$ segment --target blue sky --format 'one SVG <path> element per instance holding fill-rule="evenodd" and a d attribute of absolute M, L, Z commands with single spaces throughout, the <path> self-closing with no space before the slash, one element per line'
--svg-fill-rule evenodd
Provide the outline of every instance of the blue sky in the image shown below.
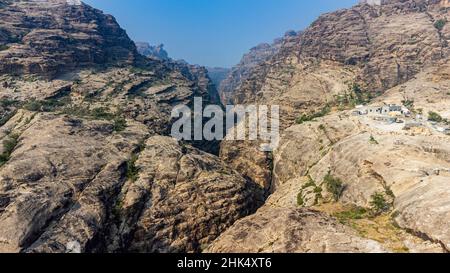
<path fill-rule="evenodd" d="M 300 30 L 305 28 L 317 18 L 320 14 L 342 8 L 349 7 L 355 4 L 358 0 L 213 0 L 84 0 L 84 2 L 102 10 L 106 13 L 114 15 L 120 24 L 134 41 L 145 41 L 155 44 L 163 43 L 170 56 L 175 59 L 184 59 L 193 64 L 212 66 L 230 67 L 238 63 L 243 54 L 253 47 L 262 42 L 270 42 L 274 39 L 281 36 L 288 30 Z"/>

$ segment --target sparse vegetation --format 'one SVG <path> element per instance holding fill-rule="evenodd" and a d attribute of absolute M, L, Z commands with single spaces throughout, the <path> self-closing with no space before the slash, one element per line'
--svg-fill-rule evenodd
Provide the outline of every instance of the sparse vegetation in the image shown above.
<path fill-rule="evenodd" d="M 0 119 L 0 126 L 2 126 L 6 124 L 17 112 L 15 109 L 14 111 L 8 112 L 3 115 Z"/>
<path fill-rule="evenodd" d="M 304 190 L 311 187 L 316 187 L 316 183 L 315 182 L 310 175 L 309 177 L 308 175 L 308 181 L 304 186 L 303 184 L 302 190 Z"/>
<path fill-rule="evenodd" d="M 302 192 L 300 192 L 299 194 L 298 192 L 297 199 L 297 204 L 298 206 L 302 206 L 304 205 L 304 201 L 302 196 Z"/>
<path fill-rule="evenodd" d="M 413 100 L 405 99 L 407 100 L 403 100 L 402 103 L 406 108 L 413 109 L 414 107 L 414 100 Z"/>
<path fill-rule="evenodd" d="M 8 107 L 15 106 L 19 104 L 19 101 L 15 100 L 6 99 L 2 99 L 1 101 L 0 99 L 0 106 L 2 107 L 6 107 L 4 108 Z"/>
<path fill-rule="evenodd" d="M 138 179 L 139 169 L 136 165 L 136 161 L 138 160 L 138 155 L 133 155 L 127 162 L 126 171 L 126 178 L 132 181 L 136 181 Z"/>
<path fill-rule="evenodd" d="M 430 111 L 428 114 L 428 120 L 434 122 L 441 122 L 445 120 L 438 114 L 438 113 Z"/>
<path fill-rule="evenodd" d="M 126 163 L 126 178 L 134 182 L 138 179 L 140 169 L 136 166 L 136 163 L 139 157 L 139 155 L 145 148 L 145 140 L 142 140 L 137 146 L 136 150 L 135 151 L 131 157 Z"/>
<path fill-rule="evenodd" d="M 89 93 L 85 96 L 84 100 L 88 102 L 93 102 L 98 98 L 99 98 L 102 92 L 104 92 L 104 90 L 105 89 L 102 88 L 98 89 L 90 93 Z"/>
<path fill-rule="evenodd" d="M 356 105 L 368 103 L 373 97 L 371 93 L 369 92 L 364 91 L 360 85 L 356 83 L 352 83 L 348 85 L 348 90 L 345 94 L 336 96 L 336 100 L 338 107 L 339 110 L 344 110 L 350 108 L 354 108 Z"/>
<path fill-rule="evenodd" d="M 322 191 L 323 191 L 321 187 L 317 186 L 316 182 L 313 180 L 311 176 L 308 176 L 308 182 L 302 186 L 302 187 L 297 197 L 297 204 L 298 202 L 299 206 L 303 206 L 305 202 L 304 198 L 303 200 L 303 195 L 306 189 L 312 189 L 312 193 L 316 194 L 315 195 L 315 199 L 314 203 L 316 206 L 319 202 L 319 200 L 323 198 L 322 195 Z"/>
<path fill-rule="evenodd" d="M 22 43 L 22 37 L 18 35 L 10 35 L 8 40 L 9 40 L 10 43 Z"/>
<path fill-rule="evenodd" d="M 368 213 L 367 209 L 360 207 L 355 206 L 348 210 L 336 213 L 334 215 L 342 224 L 346 224 L 351 220 L 359 220 L 364 219 L 368 217 Z"/>
<path fill-rule="evenodd" d="M 297 117 L 296 123 L 298 124 L 302 124 L 306 122 L 315 120 L 317 118 L 323 117 L 327 115 L 331 112 L 331 107 L 328 105 L 327 105 L 318 112 L 310 115 L 304 114 L 298 118 Z"/>
<path fill-rule="evenodd" d="M 356 105 L 357 104 L 361 104 L 367 102 L 367 98 L 364 97 L 364 93 L 361 87 L 361 86 L 356 83 L 353 83 L 350 87 L 353 96 L 352 97 L 351 103 Z"/>
<path fill-rule="evenodd" d="M 371 197 L 371 201 L 370 203 L 372 211 L 375 215 L 378 215 L 383 213 L 389 210 L 391 206 L 387 201 L 383 193 L 382 193 L 376 192 L 378 193 L 374 193 Z"/>
<path fill-rule="evenodd" d="M 369 143 L 376 145 L 380 144 L 379 143 L 374 137 L 372 134 L 369 139 Z"/>
<path fill-rule="evenodd" d="M 137 74 L 141 74 L 149 71 L 145 69 L 145 68 L 133 66 L 130 70 L 130 73 Z"/>
<path fill-rule="evenodd" d="M 71 105 L 62 109 L 60 113 L 66 115 L 95 120 L 105 120 L 113 122 L 113 130 L 116 132 L 120 132 L 125 130 L 127 126 L 127 121 L 123 116 L 120 110 L 113 113 L 109 112 L 107 108 L 103 107 L 99 107 L 92 109 L 87 108 L 89 107 L 75 106 Z"/>
<path fill-rule="evenodd" d="M 434 23 L 434 27 L 440 31 L 443 30 L 443 29 L 447 22 L 448 21 L 444 19 L 440 19 L 438 20 Z"/>
<path fill-rule="evenodd" d="M 118 199 L 116 203 L 112 209 L 112 213 L 116 218 L 120 218 L 124 203 L 122 199 Z"/>
<path fill-rule="evenodd" d="M 3 152 L 4 153 L 0 154 L 0 166 L 2 166 L 7 162 L 8 162 L 12 153 L 16 147 L 18 143 L 18 141 L 19 135 L 15 134 L 10 134 L 10 135 L 6 137 L 6 138 L 3 142 Z"/>
<path fill-rule="evenodd" d="M 326 187 L 326 189 L 332 194 L 334 201 L 338 202 L 345 188 L 344 183 L 338 178 L 332 176 L 330 171 L 324 178 L 324 183 Z"/>
<path fill-rule="evenodd" d="M 112 120 L 115 116 L 109 112 L 107 108 L 103 107 L 99 107 L 92 109 L 90 113 L 91 117 L 96 120 Z"/>
<path fill-rule="evenodd" d="M 115 132 L 120 132 L 125 130 L 127 126 L 127 122 L 125 118 L 120 116 L 121 117 L 116 117 L 114 120 L 113 127 Z"/>
<path fill-rule="evenodd" d="M 0 51 L 8 50 L 9 48 L 9 46 L 4 44 L 1 44 L 0 47 Z"/>
<path fill-rule="evenodd" d="M 25 102 L 22 103 L 21 108 L 22 108 L 29 111 L 38 112 L 51 112 L 55 111 L 60 108 L 65 106 L 70 103 L 70 99 L 69 97 L 65 97 L 63 98 L 56 99 L 42 100 L 43 101 L 36 100 L 32 100 Z"/>
<path fill-rule="evenodd" d="M 90 116 L 90 112 L 88 108 L 87 107 L 70 105 L 68 106 L 63 108 L 60 112 L 60 114 L 73 116 L 78 117 L 85 117 Z"/>
<path fill-rule="evenodd" d="M 374 215 L 370 209 L 357 206 L 346 206 L 339 204 L 333 204 L 332 207 L 324 205 L 316 209 L 329 213 L 339 220 L 339 222 L 355 230 L 361 237 L 377 241 L 378 242 L 388 249 L 396 253 L 406 253 L 410 251 L 408 247 L 405 246 L 405 236 L 408 233 L 396 225 L 395 221 L 393 221 L 393 215 L 387 214 Z"/>

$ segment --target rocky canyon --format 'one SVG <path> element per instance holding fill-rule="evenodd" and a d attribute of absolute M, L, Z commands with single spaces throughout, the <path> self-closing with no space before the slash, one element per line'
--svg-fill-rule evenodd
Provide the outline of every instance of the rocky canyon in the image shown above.
<path fill-rule="evenodd" d="M 272 43 L 254 46 L 233 69 L 208 68 L 172 59 L 162 46 L 133 42 L 113 17 L 80 1 L 52 0 L 0 0 L 0 253 L 66 253 L 75 250 L 84 253 L 438 253 L 450 252 L 450 46 L 450 6 L 447 1 L 422 0 L 363 1 L 350 8 L 323 14 L 304 30 L 287 32 Z M 279 146 L 272 152 L 260 151 L 260 141 L 178 141 L 171 137 L 172 111 L 177 106 L 193 107 L 196 96 L 206 105 L 280 105 L 280 136 Z"/>

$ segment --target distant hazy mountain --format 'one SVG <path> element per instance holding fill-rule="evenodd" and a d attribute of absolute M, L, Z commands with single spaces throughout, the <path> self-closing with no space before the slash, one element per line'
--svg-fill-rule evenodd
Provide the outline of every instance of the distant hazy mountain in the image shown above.
<path fill-rule="evenodd" d="M 212 81 L 215 85 L 218 88 L 223 80 L 228 76 L 228 73 L 232 70 L 228 68 L 214 67 L 207 67 L 208 73 Z"/>
<path fill-rule="evenodd" d="M 168 60 L 170 59 L 168 55 L 167 51 L 164 50 L 164 45 L 162 44 L 155 46 L 153 46 L 146 42 L 135 42 L 137 49 L 140 54 L 145 56 L 163 60 Z"/>

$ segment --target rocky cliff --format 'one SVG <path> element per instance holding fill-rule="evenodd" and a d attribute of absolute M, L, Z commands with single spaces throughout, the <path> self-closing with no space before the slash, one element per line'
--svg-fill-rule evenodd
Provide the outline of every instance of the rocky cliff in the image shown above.
<path fill-rule="evenodd" d="M 104 14 L 100 11 L 78 1 L 54 0 L 46 0 L 42 1 L 28 0 L 10 1 L 4 0 L 0 2 L 1 7 L 0 20 L 0 73 L 5 73 L 18 75 L 27 74 L 33 74 L 50 78 L 75 68 L 108 64 L 130 64 L 137 60 L 137 52 L 134 44 L 112 16 Z"/>
<path fill-rule="evenodd" d="M 285 129 L 293 125 L 302 118 L 325 114 L 332 109 L 347 109 L 366 102 L 382 94 L 387 90 L 411 79 L 421 71 L 445 61 L 448 57 L 448 9 L 439 1 L 411 0 L 407 1 L 394 0 L 378 5 L 359 4 L 353 7 L 322 15 L 306 30 L 298 33 L 290 32 L 280 42 L 279 49 L 265 61 L 253 66 L 246 73 L 246 77 L 242 78 L 229 75 L 231 80 L 239 83 L 230 93 L 235 104 L 254 104 L 281 105 L 281 128 Z M 267 154 L 259 153 L 255 156 L 258 145 L 229 143 L 223 142 L 221 150 L 225 160 L 262 185 L 270 185 L 270 173 L 267 169 L 269 159 Z M 254 166 L 251 173 L 247 174 L 249 166 Z"/>
<path fill-rule="evenodd" d="M 228 75 L 221 83 L 219 87 L 219 92 L 222 98 L 222 102 L 225 104 L 229 102 L 233 102 L 233 97 L 236 90 L 239 90 L 242 83 L 250 74 L 253 68 L 256 67 L 272 57 L 276 53 L 277 53 L 281 45 L 282 39 L 277 39 L 271 44 L 264 43 L 257 46 L 251 49 L 250 52 L 244 55 L 239 64 L 232 68 Z M 289 36 L 294 35 L 292 32 L 289 32 L 285 35 Z"/>
<path fill-rule="evenodd" d="M 255 214 L 239 221 L 216 240 L 208 250 L 212 252 L 242 251 L 247 252 L 361 252 L 449 252 L 448 232 L 444 226 L 450 222 L 447 202 L 450 197 L 447 186 L 449 166 L 449 138 L 439 126 L 448 126 L 449 84 L 448 18 L 450 11 L 444 1 L 393 0 L 375 4 L 361 4 L 352 8 L 323 15 L 303 32 L 284 40 L 278 52 L 262 63 L 253 67 L 248 75 L 232 93 L 235 102 L 246 104 L 280 104 L 282 111 L 282 133 L 280 145 L 272 154 L 259 151 L 259 142 L 222 142 L 221 158 L 244 175 L 263 187 L 271 194 L 265 205 Z M 370 117 L 354 115 L 352 108 L 364 102 L 374 106 L 394 103 L 410 109 L 414 117 L 409 120 L 391 124 Z M 440 122 L 428 121 L 428 114 L 435 111 Z M 319 233 L 321 240 L 310 242 Z M 341 240 L 340 234 L 345 234 L 345 240 Z M 325 228 L 319 223 L 327 223 Z"/>
<path fill-rule="evenodd" d="M 450 166 L 449 137 L 425 119 L 413 122 L 411 129 L 403 123 L 391 124 L 365 116 L 355 116 L 352 110 L 333 112 L 326 116 L 287 128 L 282 135 L 280 145 L 271 156 L 273 162 L 269 165 L 264 160 L 265 153 L 259 152 L 257 143 L 245 142 L 235 145 L 223 144 L 221 156 L 242 173 L 258 183 L 265 185 L 272 193 L 264 206 L 255 214 L 239 221 L 217 239 L 207 251 L 216 252 L 384 252 L 449 252 L 449 234 L 445 227 L 450 221 L 447 203 L 450 197 L 448 185 Z M 444 118 L 450 118 L 448 108 L 450 97 L 447 91 L 449 86 L 449 66 L 447 60 L 444 64 L 425 69 L 413 79 L 391 89 L 373 101 L 373 105 L 407 103 L 414 113 L 436 111 Z M 260 172 L 266 172 L 269 176 L 261 176 Z M 320 235 L 320 239 L 310 239 Z"/>
<path fill-rule="evenodd" d="M 167 60 L 140 58 L 133 43 L 112 17 L 77 1 L 2 1 L 0 10 L 2 41 L 0 80 L 0 223 L 0 252 L 199 252 L 237 220 L 253 212 L 258 205 L 254 197 L 254 184 L 221 162 L 219 158 L 184 143 L 178 143 L 168 137 L 172 123 L 171 110 L 179 104 L 193 106 L 193 97 L 202 97 L 205 103 L 219 103 L 219 97 L 204 68 Z M 192 143 L 197 147 L 208 151 L 208 143 Z"/>
<path fill-rule="evenodd" d="M 239 82 L 239 84 L 227 84 L 225 89 L 235 103 L 259 102 L 269 104 L 278 104 L 282 106 L 283 115 L 287 125 L 292 125 L 296 118 L 306 112 L 317 111 L 326 104 L 336 103 L 336 97 L 351 92 L 349 85 L 355 83 L 369 96 L 376 96 L 391 88 L 412 78 L 425 67 L 434 65 L 448 55 L 448 28 L 446 22 L 448 14 L 439 1 L 397 1 L 393 0 L 381 5 L 373 5 L 361 4 L 348 9 L 341 10 L 323 15 L 304 31 L 299 33 L 293 33 L 281 40 L 278 50 L 264 61 L 252 66 L 243 73 L 239 72 L 231 75 L 227 82 Z M 247 75 L 242 79 L 242 74 Z"/>

